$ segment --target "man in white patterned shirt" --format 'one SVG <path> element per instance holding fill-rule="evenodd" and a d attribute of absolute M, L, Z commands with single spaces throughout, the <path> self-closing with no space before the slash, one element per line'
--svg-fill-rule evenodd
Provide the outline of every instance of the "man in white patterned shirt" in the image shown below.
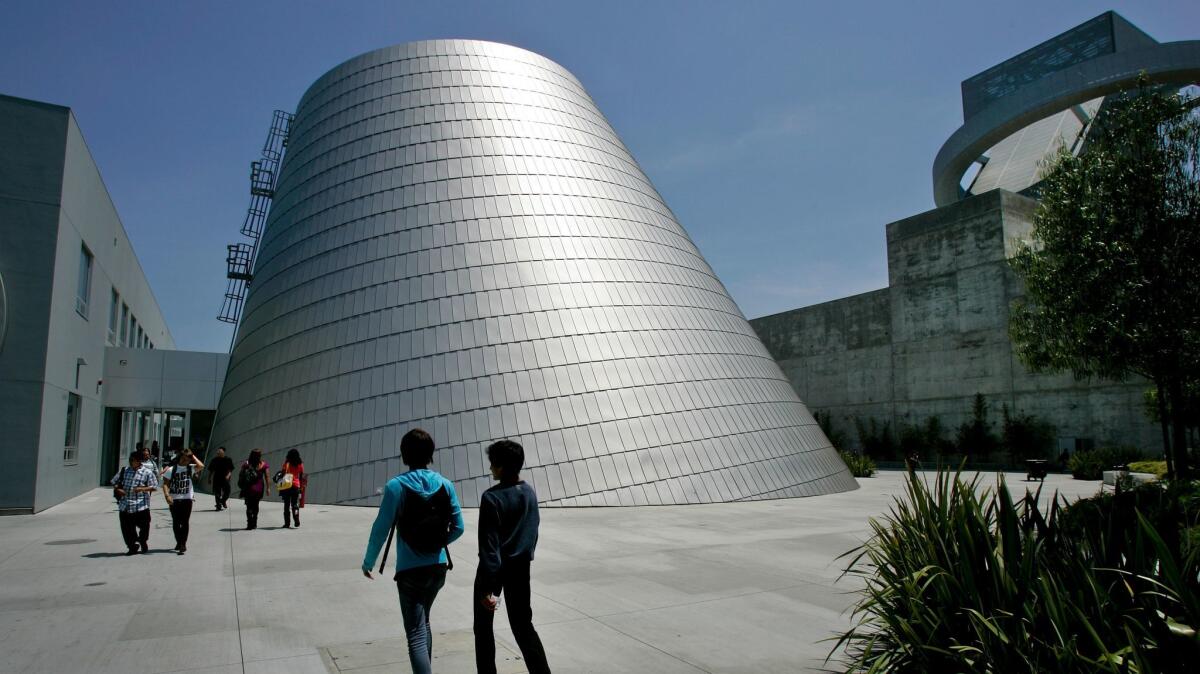
<path fill-rule="evenodd" d="M 142 453 L 136 450 L 129 455 L 129 466 L 119 472 L 110 482 L 115 488 L 114 493 L 118 498 L 119 521 L 123 538 L 128 550 L 126 556 L 148 551 L 148 538 L 151 519 L 150 514 L 150 495 L 158 488 L 158 479 L 154 472 L 142 463 Z"/>

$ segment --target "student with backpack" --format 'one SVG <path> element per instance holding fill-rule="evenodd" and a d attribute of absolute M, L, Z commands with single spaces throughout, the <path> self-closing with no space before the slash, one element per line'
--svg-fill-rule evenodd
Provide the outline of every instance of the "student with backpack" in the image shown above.
<path fill-rule="evenodd" d="M 500 440 L 487 448 L 492 476 L 500 483 L 482 493 L 479 514 L 479 560 L 472 599 L 477 671 L 481 674 L 496 674 L 493 617 L 499 606 L 501 591 L 507 597 L 505 604 L 512 633 L 525 661 L 529 674 L 550 674 L 543 645 L 532 623 L 530 576 L 530 568 L 538 538 L 540 519 L 536 494 L 532 487 L 519 478 L 524 459 L 523 447 L 514 441 Z"/>
<path fill-rule="evenodd" d="M 270 492 L 268 478 L 269 465 L 262 458 L 262 450 L 257 448 L 250 452 L 247 460 L 243 463 L 239 472 L 238 483 L 240 494 L 246 504 L 247 530 L 256 529 L 260 502 L 265 496 L 269 496 Z"/>
<path fill-rule="evenodd" d="M 373 578 L 371 571 L 382 549 L 384 556 L 379 571 L 383 573 L 393 533 L 397 530 L 395 574 L 412 671 L 416 674 L 429 674 L 431 670 L 432 638 L 429 616 L 432 605 L 445 580 L 448 568 L 453 568 L 447 547 L 465 532 L 462 512 L 452 484 L 440 474 L 429 469 L 435 448 L 432 438 L 422 429 L 412 429 L 401 440 L 401 459 L 410 470 L 388 480 L 371 533 L 362 565 L 365 578 Z"/>
<path fill-rule="evenodd" d="M 151 523 L 150 496 L 158 487 L 157 475 L 142 463 L 143 451 L 136 448 L 128 457 L 128 466 L 117 473 L 109 483 L 114 487 L 113 495 L 117 497 L 120 527 L 127 550 L 126 556 L 148 552 L 148 537 Z"/>

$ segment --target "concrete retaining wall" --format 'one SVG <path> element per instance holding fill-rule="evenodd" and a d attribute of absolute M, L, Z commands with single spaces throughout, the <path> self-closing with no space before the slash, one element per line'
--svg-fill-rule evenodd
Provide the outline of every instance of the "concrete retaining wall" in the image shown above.
<path fill-rule="evenodd" d="M 1013 349 L 1007 333 L 1010 302 L 1021 293 L 1019 282 L 1005 261 L 1015 252 L 1017 241 L 1028 237 L 1036 201 L 1004 190 L 997 190 L 886 225 L 890 287 L 750 321 L 809 409 L 831 413 L 835 427 L 845 433 L 852 448 L 858 444 L 852 418 L 871 417 L 893 425 L 918 424 L 936 414 L 949 430 L 969 419 L 974 394 L 983 393 L 998 432 L 1002 404 L 1020 412 L 1033 414 L 1055 425 L 1061 445 L 1072 446 L 1076 438 L 1088 438 L 1099 444 L 1130 444 L 1155 452 L 1161 451 L 1160 432 L 1143 413 L 1142 398 L 1147 382 L 1078 382 L 1068 375 L 1033 375 L 1021 364 Z"/>

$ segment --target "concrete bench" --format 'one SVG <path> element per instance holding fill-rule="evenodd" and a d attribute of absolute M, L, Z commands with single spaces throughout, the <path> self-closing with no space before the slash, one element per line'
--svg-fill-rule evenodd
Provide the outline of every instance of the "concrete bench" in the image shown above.
<path fill-rule="evenodd" d="M 1124 471 L 1110 470 L 1103 472 L 1102 490 L 1105 487 L 1111 487 L 1116 488 L 1118 477 L 1123 475 L 1127 476 L 1134 486 L 1153 482 L 1157 480 L 1157 475 L 1150 473 L 1130 472 Z"/>

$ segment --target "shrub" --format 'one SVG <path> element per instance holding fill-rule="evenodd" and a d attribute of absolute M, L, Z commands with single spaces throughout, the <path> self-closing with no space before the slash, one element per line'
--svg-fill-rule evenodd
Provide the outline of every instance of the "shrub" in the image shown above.
<path fill-rule="evenodd" d="M 862 418 L 855 417 L 854 421 L 859 440 L 864 453 L 873 458 L 883 460 L 888 460 L 896 457 L 898 448 L 890 426 L 887 422 L 880 423 L 874 418 L 869 418 L 864 422 Z"/>
<path fill-rule="evenodd" d="M 910 456 L 914 454 L 922 456 L 941 455 L 947 454 L 953 451 L 953 445 L 943 437 L 943 428 L 939 417 L 935 415 L 927 418 L 924 424 L 903 424 L 900 429 L 899 438 L 899 449 L 902 456 Z"/>
<path fill-rule="evenodd" d="M 876 470 L 875 462 L 869 457 L 864 454 L 855 453 L 844 451 L 839 452 L 842 459 L 850 470 L 854 477 L 871 477 Z"/>
<path fill-rule="evenodd" d="M 965 457 L 984 457 L 990 454 L 998 447 L 999 443 L 987 419 L 987 405 L 983 395 L 977 393 L 974 397 L 972 405 L 972 419 L 959 427 L 956 439 L 957 450 Z"/>
<path fill-rule="evenodd" d="M 1009 454 L 1012 463 L 1019 464 L 1026 459 L 1046 458 L 1054 445 L 1055 429 L 1053 425 L 1030 414 L 1010 413 L 1007 405 L 1002 405 L 1002 419 L 1001 444 Z"/>
<path fill-rule="evenodd" d="M 1112 470 L 1114 466 L 1123 465 L 1145 458 L 1141 451 L 1132 447 L 1102 447 L 1096 449 L 1078 451 L 1071 455 L 1068 461 L 1068 467 L 1075 479 L 1090 480 L 1098 480 L 1102 478 L 1104 471 Z"/>
<path fill-rule="evenodd" d="M 939 472 L 931 486 L 918 476 L 907 476 L 906 492 L 883 518 L 871 520 L 872 536 L 864 545 L 842 556 L 851 558 L 843 575 L 859 576 L 865 583 L 852 613 L 852 628 L 838 637 L 829 658 L 844 647 L 851 672 L 1188 672 L 1200 656 L 1196 628 L 1200 622 L 1200 548 L 1185 535 L 1196 528 L 1200 492 L 1194 485 L 1166 489 L 1151 484 L 1117 496 L 1104 496 L 1064 508 L 1065 502 L 1055 499 L 1044 513 L 1038 508 L 1036 494 L 1014 501 L 1001 477 L 995 490 L 979 491 L 977 479 L 966 483 L 958 473 Z"/>
<path fill-rule="evenodd" d="M 1160 479 L 1165 479 L 1167 470 L 1167 466 L 1165 461 L 1156 461 L 1148 460 L 1146 461 L 1135 461 L 1128 464 L 1131 471 L 1141 473 L 1150 473 L 1155 475 Z"/>

